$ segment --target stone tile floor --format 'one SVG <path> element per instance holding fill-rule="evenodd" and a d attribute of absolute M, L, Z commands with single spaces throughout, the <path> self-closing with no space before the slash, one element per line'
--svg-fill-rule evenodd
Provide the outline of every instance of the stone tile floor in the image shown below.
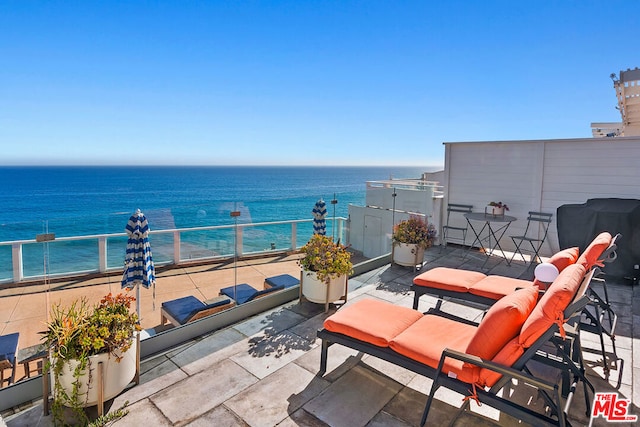
<path fill-rule="evenodd" d="M 130 388 L 109 403 L 112 410 L 129 401 L 129 414 L 112 425 L 119 426 L 365 426 L 418 426 L 431 383 L 429 379 L 370 356 L 336 345 L 330 349 L 327 374 L 319 378 L 320 347 L 315 335 L 326 317 L 336 311 L 335 306 L 326 315 L 319 305 L 295 301 L 250 319 L 183 344 L 164 353 L 143 360 L 141 384 Z M 619 317 L 616 340 L 618 360 L 611 363 L 611 375 L 604 377 L 598 339 L 585 331 L 582 336 L 588 378 L 593 382 L 597 391 L 614 391 L 633 402 L 632 413 L 638 414 L 637 406 L 640 401 L 640 289 L 625 283 L 608 283 L 609 295 Z M 413 277 L 420 273 L 404 267 L 389 265 L 350 279 L 349 303 L 361 298 L 375 298 L 410 307 L 413 296 L 409 289 Z M 471 412 L 459 412 L 463 396 L 440 389 L 426 425 L 448 424 L 464 426 L 491 425 L 523 425 L 485 405 L 479 408 L 473 403 Z M 427 253 L 422 271 L 438 266 L 476 269 L 483 260 L 456 248 L 431 248 Z M 50 417 L 42 417 L 42 405 L 37 403 L 21 410 L 2 415 L 7 426 L 52 426 Z M 509 266 L 497 256 L 486 264 L 490 273 L 525 278 L 532 273 L 524 264 L 516 262 Z M 473 320 L 480 320 L 483 310 L 479 307 L 446 301 L 442 308 Z M 588 425 L 589 419 L 585 413 L 585 404 L 579 389 L 569 412 L 572 425 Z M 425 311 L 436 303 L 435 299 L 422 297 L 420 310 Z M 525 387 L 513 390 L 519 399 L 529 398 Z M 529 404 L 536 408 L 542 404 L 535 394 Z M 592 425 L 609 425 L 603 418 L 597 418 Z M 610 340 L 606 339 L 608 353 L 612 351 Z"/>

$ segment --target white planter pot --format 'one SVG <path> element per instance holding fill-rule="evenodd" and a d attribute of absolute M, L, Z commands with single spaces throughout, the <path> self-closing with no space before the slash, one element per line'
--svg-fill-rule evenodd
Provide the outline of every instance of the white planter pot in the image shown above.
<path fill-rule="evenodd" d="M 424 248 L 420 247 L 416 244 L 396 243 L 394 247 L 393 256 L 393 262 L 398 265 L 415 267 L 417 265 L 422 263 L 424 259 Z M 415 257 L 417 252 L 417 258 Z"/>
<path fill-rule="evenodd" d="M 504 216 L 505 212 L 505 207 L 487 206 L 485 209 L 485 213 L 490 215 L 497 216 Z"/>
<path fill-rule="evenodd" d="M 312 302 L 324 304 L 328 302 L 334 302 L 341 299 L 345 293 L 347 274 L 330 280 L 328 298 L 327 295 L 327 284 L 318 280 L 316 273 L 311 271 L 303 270 L 302 281 L 302 293 L 306 299 Z"/>
<path fill-rule="evenodd" d="M 104 401 L 111 399 L 121 393 L 134 378 L 136 371 L 136 350 L 137 340 L 134 339 L 132 345 L 124 354 L 120 362 L 117 362 L 115 357 L 107 353 L 101 353 L 90 357 L 85 370 L 82 374 L 80 379 L 81 383 L 79 394 L 80 406 L 86 407 L 98 404 L 98 363 L 103 361 L 104 393 Z M 70 360 L 63 364 L 62 371 L 59 376 L 60 385 L 65 389 L 68 395 L 71 395 L 75 379 L 73 375 L 74 370 L 80 363 L 76 360 Z M 52 359 L 52 368 L 50 372 L 51 383 L 55 388 L 55 381 L 53 369 L 54 363 Z M 67 402 L 62 402 L 67 406 Z"/>

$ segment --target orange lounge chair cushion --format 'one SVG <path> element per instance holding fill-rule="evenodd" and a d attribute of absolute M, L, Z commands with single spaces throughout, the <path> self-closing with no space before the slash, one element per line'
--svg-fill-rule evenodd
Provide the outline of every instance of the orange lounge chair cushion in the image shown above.
<path fill-rule="evenodd" d="M 597 265 L 599 261 L 603 261 L 600 258 L 602 254 L 609 246 L 611 244 L 612 238 L 611 234 L 607 232 L 602 232 L 595 238 L 580 256 L 577 262 L 585 266 L 587 270 L 591 269 L 595 265 Z"/>
<path fill-rule="evenodd" d="M 483 273 L 474 271 L 442 267 L 436 267 L 417 276 L 412 280 L 415 285 L 457 292 L 468 292 L 470 287 L 486 277 Z"/>
<path fill-rule="evenodd" d="M 519 279 L 495 275 L 489 275 L 469 288 L 469 293 L 480 296 L 496 300 L 499 300 L 504 297 L 513 293 L 520 288 L 533 287 L 533 282 Z"/>
<path fill-rule="evenodd" d="M 436 369 L 438 365 L 443 350 L 447 348 L 464 352 L 476 331 L 476 326 L 463 323 L 436 315 L 426 314 L 390 342 L 389 347 L 398 353 Z M 463 381 L 471 383 L 475 382 L 477 378 L 477 370 L 464 369 L 462 361 L 447 359 L 442 372 L 454 375 Z"/>
<path fill-rule="evenodd" d="M 504 297 L 495 303 L 487 312 L 478 326 L 474 335 L 465 350 L 466 353 L 478 356 L 483 359 L 490 360 L 511 340 L 518 335 L 523 325 L 534 308 L 538 298 L 538 288 L 533 285 L 528 287 L 518 290 Z"/>
<path fill-rule="evenodd" d="M 553 264 L 558 270 L 560 272 L 570 265 L 575 264 L 579 257 L 579 247 L 572 247 L 560 251 L 554 254 L 547 262 Z"/>
<path fill-rule="evenodd" d="M 330 331 L 342 334 L 381 347 L 388 347 L 391 340 L 410 326 L 423 317 L 422 313 L 412 309 L 373 299 L 363 299 L 339 310 L 324 321 L 324 328 Z"/>
<path fill-rule="evenodd" d="M 525 322 L 520 333 L 520 344 L 527 348 L 533 344 L 553 323 L 564 323 L 564 311 L 574 297 L 583 279 L 586 270 L 582 264 L 577 263 L 570 266 L 563 270 L 554 281 L 540 299 L 538 303 L 531 313 L 529 317 Z"/>
<path fill-rule="evenodd" d="M 515 337 L 504 346 L 492 360 L 493 362 L 510 367 L 524 354 L 524 347 L 519 342 L 519 337 Z M 491 387 L 500 379 L 502 375 L 490 369 L 483 368 L 479 371 L 477 383 L 483 387 Z"/>

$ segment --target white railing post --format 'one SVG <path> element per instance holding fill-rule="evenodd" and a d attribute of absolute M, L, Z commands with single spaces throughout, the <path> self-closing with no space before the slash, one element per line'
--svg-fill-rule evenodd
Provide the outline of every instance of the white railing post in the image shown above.
<path fill-rule="evenodd" d="M 173 260 L 174 264 L 179 264 L 181 259 L 180 240 L 180 231 L 176 229 L 173 233 Z"/>
<path fill-rule="evenodd" d="M 21 243 L 13 243 L 12 246 L 12 257 L 13 275 L 13 279 L 14 283 L 18 283 L 24 278 L 23 273 L 23 252 Z"/>
<path fill-rule="evenodd" d="M 107 240 L 106 236 L 100 236 L 98 239 L 99 261 L 99 272 L 103 273 L 107 271 Z"/>
<path fill-rule="evenodd" d="M 295 250 L 297 245 L 297 224 L 296 222 L 292 222 L 291 226 L 291 250 Z"/>

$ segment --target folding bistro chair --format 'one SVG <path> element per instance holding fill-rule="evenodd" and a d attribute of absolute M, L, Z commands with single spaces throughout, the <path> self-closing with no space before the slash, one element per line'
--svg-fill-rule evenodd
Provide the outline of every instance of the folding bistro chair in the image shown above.
<path fill-rule="evenodd" d="M 539 252 L 543 244 L 546 239 L 551 220 L 553 214 L 541 212 L 529 211 L 528 213 L 526 229 L 522 235 L 510 236 L 516 247 L 511 259 L 512 262 L 516 254 L 520 254 L 524 262 L 526 262 L 522 247 L 525 242 L 528 242 L 532 250 L 531 264 L 536 260 L 540 260 Z"/>
<path fill-rule="evenodd" d="M 446 246 L 447 238 L 450 238 L 450 232 L 454 232 L 462 234 L 462 238 L 458 237 L 454 237 L 454 239 L 459 240 L 461 244 L 464 244 L 466 240 L 466 235 L 468 228 L 468 224 L 465 219 L 464 226 L 454 225 L 450 225 L 451 214 L 460 214 L 460 216 L 466 213 L 471 213 L 473 207 L 472 205 L 460 204 L 449 203 L 447 207 L 447 215 L 446 224 L 442 226 L 442 246 Z"/>

